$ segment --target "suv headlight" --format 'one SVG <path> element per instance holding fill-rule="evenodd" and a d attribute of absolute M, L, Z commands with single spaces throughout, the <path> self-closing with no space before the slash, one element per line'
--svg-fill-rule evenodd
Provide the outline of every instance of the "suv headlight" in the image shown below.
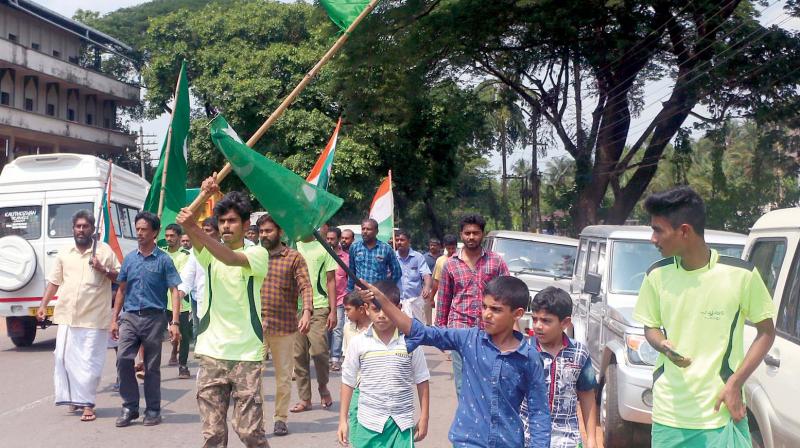
<path fill-rule="evenodd" d="M 625 335 L 627 357 L 629 362 L 634 365 L 643 365 L 654 366 L 658 357 L 658 353 L 647 341 L 643 335 L 629 334 Z"/>

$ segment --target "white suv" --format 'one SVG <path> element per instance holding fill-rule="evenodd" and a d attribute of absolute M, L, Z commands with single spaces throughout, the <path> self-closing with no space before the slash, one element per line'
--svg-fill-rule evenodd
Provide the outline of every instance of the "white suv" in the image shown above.
<path fill-rule="evenodd" d="M 761 217 L 752 228 L 745 247 L 745 258 L 756 266 L 772 296 L 777 309 L 776 327 L 778 332 L 774 344 L 762 364 L 755 371 L 746 384 L 745 390 L 753 447 L 800 447 L 800 415 L 797 411 L 797 403 L 800 398 L 800 249 L 800 207 L 773 211 Z M 751 342 L 756 332 L 750 324 L 744 328 L 746 340 Z"/>

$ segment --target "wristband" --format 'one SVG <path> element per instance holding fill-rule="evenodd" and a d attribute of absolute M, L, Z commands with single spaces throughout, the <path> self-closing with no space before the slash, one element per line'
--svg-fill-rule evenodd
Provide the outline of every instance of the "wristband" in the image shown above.
<path fill-rule="evenodd" d="M 175 321 L 171 321 L 169 324 L 169 326 L 179 326 L 179 322 Z"/>

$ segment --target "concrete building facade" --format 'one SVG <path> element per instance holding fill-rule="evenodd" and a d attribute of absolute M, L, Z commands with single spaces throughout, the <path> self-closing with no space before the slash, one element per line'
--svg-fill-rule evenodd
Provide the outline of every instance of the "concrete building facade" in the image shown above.
<path fill-rule="evenodd" d="M 98 155 L 107 155 L 135 149 L 136 136 L 122 130 L 118 119 L 119 107 L 135 105 L 139 101 L 140 87 L 99 71 L 100 62 L 104 55 L 115 54 L 125 57 L 131 48 L 115 39 L 76 21 L 60 15 L 36 3 L 24 0 L 0 0 L 0 167 L 18 156 L 59 152 L 69 152 Z"/>

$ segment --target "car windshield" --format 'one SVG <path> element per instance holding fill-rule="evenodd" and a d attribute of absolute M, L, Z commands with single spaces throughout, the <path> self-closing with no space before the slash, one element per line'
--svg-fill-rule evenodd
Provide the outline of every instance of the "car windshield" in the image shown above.
<path fill-rule="evenodd" d="M 611 278 L 611 292 L 619 294 L 638 294 L 647 269 L 655 262 L 663 258 L 657 248 L 650 241 L 616 241 L 613 247 Z M 716 244 L 707 244 L 712 248 L 716 249 L 720 254 L 737 258 L 741 255 L 744 246 Z"/>
<path fill-rule="evenodd" d="M 567 278 L 571 277 L 575 260 L 576 250 L 575 246 L 505 238 L 497 237 L 492 250 L 499 254 L 507 264 L 510 271 L 517 273 L 522 272 Z"/>
<path fill-rule="evenodd" d="M 638 294 L 647 269 L 656 261 L 663 258 L 657 248 L 648 241 L 617 241 L 613 243 L 610 292 L 620 294 Z"/>

